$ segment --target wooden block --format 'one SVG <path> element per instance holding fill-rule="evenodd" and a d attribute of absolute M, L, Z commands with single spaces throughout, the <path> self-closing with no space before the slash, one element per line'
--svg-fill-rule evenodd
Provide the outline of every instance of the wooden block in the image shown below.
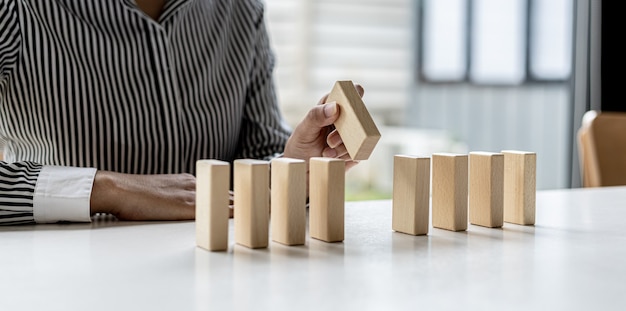
<path fill-rule="evenodd" d="M 536 153 L 532 152 L 509 150 L 503 150 L 504 158 L 504 221 L 510 223 L 525 225 L 534 225 L 535 221 L 536 172 Z"/>
<path fill-rule="evenodd" d="M 317 239 L 328 242 L 336 242 L 343 241 L 344 237 L 345 169 L 345 161 L 340 159 L 330 158 L 315 158 L 310 158 L 310 165 L 309 174 L 310 178 L 309 213 L 309 229 L 311 237 Z"/>
<path fill-rule="evenodd" d="M 392 229 L 398 232 L 414 235 L 424 235 L 428 234 L 429 224 L 430 179 L 430 158 L 402 155 L 395 155 L 394 160 L 393 195 L 392 206 Z"/>
<path fill-rule="evenodd" d="M 196 162 L 196 217 L 195 221 L 196 233 L 196 242 L 199 247 L 212 251 L 222 251 L 228 249 L 229 198 L 230 170 L 230 163 L 216 160 L 200 160 Z"/>
<path fill-rule="evenodd" d="M 339 108 L 340 114 L 338 118 L 334 124 L 346 147 L 352 160 L 367 160 L 379 140 L 381 135 L 366 107 L 356 89 L 352 81 L 337 81 L 334 86 L 327 99 L 327 102 L 336 102 Z"/>
<path fill-rule="evenodd" d="M 305 244 L 306 227 L 306 184 L 307 172 L 306 161 L 298 159 L 284 158 L 276 158 L 271 161 L 271 227 L 271 234 L 272 240 L 286 245 L 301 245 Z"/>
<path fill-rule="evenodd" d="M 454 231 L 464 231 L 467 229 L 468 217 L 468 155 L 445 153 L 436 153 L 432 155 L 432 222 L 434 227 Z"/>
<path fill-rule="evenodd" d="M 469 219 L 471 224 L 494 228 L 502 227 L 503 223 L 503 190 L 504 168 L 504 157 L 502 153 L 480 152 L 469 152 Z"/>
<path fill-rule="evenodd" d="M 235 242 L 250 248 L 264 248 L 268 246 L 269 234 L 269 197 L 270 193 L 269 184 L 269 161 L 247 159 L 234 160 L 234 212 L 235 234 Z"/>

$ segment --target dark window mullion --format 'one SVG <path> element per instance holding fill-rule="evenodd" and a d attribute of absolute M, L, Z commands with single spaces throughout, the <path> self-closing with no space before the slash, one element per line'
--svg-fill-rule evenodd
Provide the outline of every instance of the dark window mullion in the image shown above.
<path fill-rule="evenodd" d="M 471 59 L 472 57 L 472 41 L 473 43 L 472 37 L 473 31 L 472 31 L 474 4 L 474 0 L 467 0 L 466 21 L 466 40 L 465 44 L 466 48 L 466 66 L 464 78 L 463 80 L 468 83 L 470 79 L 470 74 L 472 67 Z"/>

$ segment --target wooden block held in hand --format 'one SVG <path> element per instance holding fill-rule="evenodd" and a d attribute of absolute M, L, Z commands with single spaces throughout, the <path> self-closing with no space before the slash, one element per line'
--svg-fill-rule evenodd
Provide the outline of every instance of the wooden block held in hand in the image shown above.
<path fill-rule="evenodd" d="M 251 248 L 264 248 L 268 246 L 269 234 L 269 197 L 270 193 L 269 184 L 269 162 L 265 161 L 249 159 L 234 160 L 234 205 L 235 243 Z"/>
<path fill-rule="evenodd" d="M 328 242 L 338 242 L 344 240 L 345 186 L 345 161 L 340 159 L 332 158 L 315 158 L 310 158 L 310 165 L 309 174 L 310 178 L 309 187 L 309 229 L 311 237 L 320 240 Z"/>
<path fill-rule="evenodd" d="M 229 198 L 230 170 L 230 163 L 217 160 L 199 160 L 196 163 L 196 215 L 195 223 L 196 229 L 196 242 L 198 246 L 211 251 L 222 251 L 228 249 Z"/>
<path fill-rule="evenodd" d="M 379 140 L 381 135 L 366 107 L 356 89 L 352 81 L 337 81 L 325 102 L 336 102 L 339 108 L 340 115 L 334 124 L 344 143 L 352 160 L 367 160 Z"/>
<path fill-rule="evenodd" d="M 530 152 L 511 150 L 503 150 L 504 158 L 504 221 L 510 223 L 525 225 L 534 225 L 535 221 L 536 172 L 536 153 Z"/>
<path fill-rule="evenodd" d="M 502 227 L 503 223 L 503 190 L 504 168 L 504 157 L 502 153 L 480 152 L 470 152 L 469 157 L 469 219 L 471 224 L 494 228 Z"/>
<path fill-rule="evenodd" d="M 424 235 L 428 234 L 429 224 L 430 180 L 430 158 L 404 155 L 396 155 L 394 158 L 393 193 L 392 230 L 413 235 Z"/>
<path fill-rule="evenodd" d="M 432 222 L 434 227 L 454 231 L 464 231 L 467 229 L 468 217 L 468 155 L 445 153 L 436 153 L 432 155 Z"/>
<path fill-rule="evenodd" d="M 272 240 L 287 245 L 301 245 L 305 244 L 306 227 L 306 161 L 300 159 L 284 158 L 276 158 L 271 161 L 271 219 L 270 223 Z"/>

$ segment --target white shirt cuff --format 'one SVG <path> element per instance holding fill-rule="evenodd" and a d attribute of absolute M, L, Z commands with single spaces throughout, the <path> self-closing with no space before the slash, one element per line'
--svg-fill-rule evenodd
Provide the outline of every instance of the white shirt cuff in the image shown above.
<path fill-rule="evenodd" d="M 34 193 L 33 204 L 33 211 L 35 223 L 53 223 L 61 221 L 78 222 L 91 222 L 90 203 L 90 197 L 97 168 L 84 168 L 53 166 L 43 166 L 38 178 Z"/>

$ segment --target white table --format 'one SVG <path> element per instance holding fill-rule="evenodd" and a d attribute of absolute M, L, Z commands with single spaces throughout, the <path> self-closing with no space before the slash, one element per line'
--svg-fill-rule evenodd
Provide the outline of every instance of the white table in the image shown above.
<path fill-rule="evenodd" d="M 413 236 L 391 232 L 391 201 L 375 201 L 346 203 L 346 241 L 331 244 L 307 238 L 306 246 L 288 247 L 271 241 L 268 249 L 253 250 L 233 244 L 232 225 L 229 252 L 209 252 L 195 247 L 194 222 L 137 223 L 117 221 L 111 218 L 100 218 L 91 224 L 73 224 L 0 227 L 0 310 L 385 310 L 625 310 L 626 303 L 626 187 L 543 191 L 537 193 L 536 226 L 522 226 L 505 223 L 502 229 L 491 229 L 470 225 L 467 232 L 452 232 L 431 228 L 428 236 Z"/>

